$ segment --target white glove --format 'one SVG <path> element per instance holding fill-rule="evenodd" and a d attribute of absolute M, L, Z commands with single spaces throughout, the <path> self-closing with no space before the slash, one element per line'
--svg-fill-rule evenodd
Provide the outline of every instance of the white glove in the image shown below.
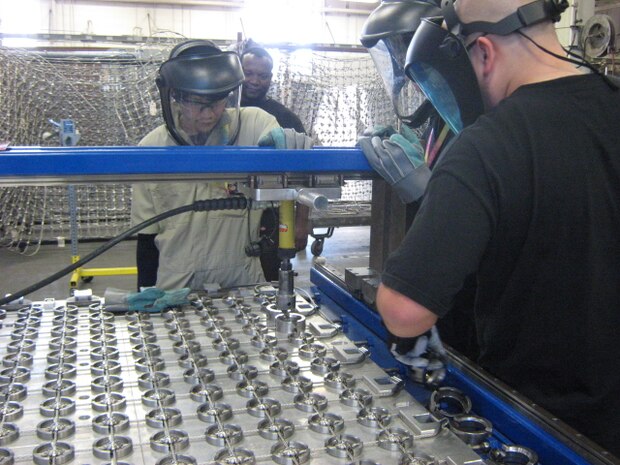
<path fill-rule="evenodd" d="M 390 350 L 394 357 L 402 363 L 414 368 L 422 368 L 430 371 L 439 369 L 444 366 L 443 362 L 446 352 L 435 326 L 433 326 L 429 331 L 415 338 L 401 338 L 391 341 Z M 413 348 L 403 354 L 402 347 L 405 341 L 409 347 L 413 342 Z"/>

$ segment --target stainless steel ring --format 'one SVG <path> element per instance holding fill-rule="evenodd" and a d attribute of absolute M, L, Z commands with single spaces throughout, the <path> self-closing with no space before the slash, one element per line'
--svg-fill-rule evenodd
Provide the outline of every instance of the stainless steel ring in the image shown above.
<path fill-rule="evenodd" d="M 455 416 L 449 420 L 450 429 L 467 444 L 471 446 L 477 445 L 489 438 L 493 431 L 492 424 L 485 418 L 469 414 Z"/>
<path fill-rule="evenodd" d="M 491 459 L 500 465 L 505 464 L 507 465 L 516 463 L 524 465 L 536 465 L 538 462 L 538 456 L 534 451 L 526 447 L 517 445 L 502 445 L 500 449 L 492 449 L 489 455 L 490 455 Z"/>
<path fill-rule="evenodd" d="M 464 393 L 457 389 L 452 387 L 441 387 L 432 392 L 429 403 L 429 411 L 440 418 L 452 418 L 459 415 L 468 414 L 471 410 L 471 400 Z"/>

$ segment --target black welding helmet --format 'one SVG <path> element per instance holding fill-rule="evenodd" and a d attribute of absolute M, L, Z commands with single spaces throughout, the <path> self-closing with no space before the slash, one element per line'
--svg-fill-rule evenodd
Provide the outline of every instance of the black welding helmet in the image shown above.
<path fill-rule="evenodd" d="M 170 58 L 162 64 L 156 81 L 161 97 L 163 117 L 169 132 L 179 145 L 233 145 L 238 135 L 240 123 L 240 89 L 244 76 L 238 55 L 230 51 L 222 51 L 212 42 L 205 40 L 191 40 L 178 45 L 171 51 Z"/>
<path fill-rule="evenodd" d="M 484 111 L 484 107 L 480 89 L 465 43 L 465 38 L 473 33 L 507 35 L 529 26 L 545 21 L 558 21 L 562 12 L 567 8 L 567 0 L 536 0 L 519 8 L 513 13 L 496 22 L 479 21 L 468 23 L 462 23 L 457 15 L 452 0 L 446 0 L 443 6 L 441 16 L 423 19 L 410 43 L 405 64 L 405 74 L 416 82 L 444 120 L 454 132 L 459 132 L 465 127 L 473 123 Z"/>
<path fill-rule="evenodd" d="M 415 127 L 422 123 L 426 118 L 419 118 L 416 112 L 426 99 L 416 84 L 405 76 L 404 67 L 407 50 L 410 41 L 423 17 L 440 15 L 440 10 L 435 1 L 413 0 L 383 0 L 379 6 L 370 14 L 363 27 L 361 39 L 362 45 L 367 48 L 382 79 L 385 89 L 390 97 L 397 115 L 401 120 Z"/>

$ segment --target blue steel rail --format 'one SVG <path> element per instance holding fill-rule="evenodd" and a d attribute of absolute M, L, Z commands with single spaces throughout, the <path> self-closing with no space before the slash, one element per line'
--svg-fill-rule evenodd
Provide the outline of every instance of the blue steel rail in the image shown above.
<path fill-rule="evenodd" d="M 14 147 L 0 153 L 0 184 L 5 179 L 30 178 L 114 177 L 123 178 L 140 175 L 162 176 L 239 173 L 246 174 L 287 173 L 331 173 L 344 175 L 365 174 L 369 178 L 374 173 L 360 149 L 353 148 L 333 148 L 319 147 L 307 150 L 292 150 L 261 147 L 208 147 L 177 146 L 167 147 Z"/>
<path fill-rule="evenodd" d="M 456 361 L 448 365 L 446 378 L 443 384 L 459 389 L 471 399 L 474 412 L 492 422 L 494 431 L 491 440 L 492 445 L 499 444 L 527 446 L 537 453 L 540 465 L 615 465 L 619 463 L 611 457 L 595 454 L 587 448 L 575 443 L 575 448 L 571 448 L 561 438 L 562 433 L 556 432 L 552 427 L 546 426 L 532 415 L 526 414 L 520 406 L 502 394 L 500 390 L 475 375 L 464 366 Z M 386 347 L 387 334 L 378 313 L 354 297 L 338 283 L 331 279 L 328 273 L 311 268 L 311 281 L 319 292 L 319 299 L 335 304 L 328 308 L 339 319 L 347 336 L 355 340 L 367 340 L 373 361 L 385 369 L 397 370 L 403 379 L 407 379 L 407 368 L 393 358 Z M 407 381 L 406 387 L 412 395 L 422 403 L 426 403 L 430 395 L 429 391 L 414 383 Z"/>

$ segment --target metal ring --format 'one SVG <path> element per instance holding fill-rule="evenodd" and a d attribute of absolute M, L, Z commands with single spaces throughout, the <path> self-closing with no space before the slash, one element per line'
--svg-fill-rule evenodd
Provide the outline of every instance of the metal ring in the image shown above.
<path fill-rule="evenodd" d="M 459 415 L 450 419 L 449 424 L 452 431 L 467 444 L 472 446 L 480 444 L 488 438 L 492 433 L 492 424 L 487 419 L 474 415 Z"/>
<path fill-rule="evenodd" d="M 305 443 L 294 441 L 283 443 L 281 442 L 274 445 L 271 449 L 272 459 L 280 465 L 300 465 L 310 461 L 310 449 Z"/>
<path fill-rule="evenodd" d="M 281 382 L 282 389 L 288 392 L 293 393 L 299 393 L 297 392 L 306 393 L 311 392 L 313 388 L 313 382 L 309 378 L 302 376 L 288 376 Z"/>
<path fill-rule="evenodd" d="M 413 446 L 413 436 L 409 431 L 399 428 L 389 428 L 381 431 L 378 435 L 377 439 L 379 447 L 383 449 L 396 451 L 401 450 L 407 450 Z"/>
<path fill-rule="evenodd" d="M 322 434 L 334 434 L 344 429 L 344 420 L 341 416 L 331 413 L 326 413 L 324 414 L 313 414 L 308 420 L 309 428 L 313 431 Z"/>
<path fill-rule="evenodd" d="M 202 421 L 208 423 L 223 422 L 233 417 L 232 408 L 228 404 L 222 403 L 213 403 L 207 402 L 202 404 L 201 404 L 197 410 L 197 417 Z"/>
<path fill-rule="evenodd" d="M 452 418 L 459 415 L 468 414 L 471 410 L 471 400 L 464 393 L 457 389 L 452 387 L 442 387 L 435 390 L 431 395 L 429 405 L 430 412 L 441 418 Z"/>
<path fill-rule="evenodd" d="M 151 389 L 165 387 L 170 385 L 170 376 L 164 372 L 157 371 L 153 372 L 149 372 L 143 373 L 138 377 L 138 385 L 142 388 L 147 389 Z"/>
<path fill-rule="evenodd" d="M 342 435 L 338 436 L 334 436 L 328 439 L 325 443 L 325 447 L 328 454 L 334 457 L 343 458 L 355 458 L 361 454 L 363 448 L 363 444 L 359 437 L 351 435 Z"/>
<path fill-rule="evenodd" d="M 125 410 L 127 402 L 125 396 L 119 393 L 113 393 L 105 393 L 99 394 L 94 397 L 91 403 L 91 408 L 96 411 L 103 412 L 110 411 L 114 411 Z"/>
<path fill-rule="evenodd" d="M 0 426 L 0 446 L 4 446 L 13 442 L 18 439 L 20 434 L 19 429 L 15 424 L 11 423 L 5 423 Z"/>
<path fill-rule="evenodd" d="M 392 418 L 390 413 L 387 409 L 380 407 L 375 407 L 371 408 L 364 408 L 359 411 L 357 415 L 357 422 L 365 426 L 375 428 L 380 426 L 384 427 L 390 424 Z"/>
<path fill-rule="evenodd" d="M 326 397 L 320 394 L 314 393 L 303 393 L 295 396 L 294 401 L 295 407 L 299 410 L 310 413 L 311 412 L 318 412 L 322 411 L 326 409 L 328 405 L 328 401 Z"/>
<path fill-rule="evenodd" d="M 76 408 L 76 404 L 74 400 L 70 398 L 66 397 L 62 397 L 58 398 L 55 397 L 44 400 L 40 405 L 40 414 L 46 417 L 65 416 L 70 415 L 75 412 Z"/>
<path fill-rule="evenodd" d="M 239 395 L 247 398 L 262 397 L 268 394 L 269 390 L 268 384 L 264 382 L 255 380 L 244 380 L 239 382 L 236 386 L 236 391 Z"/>
<path fill-rule="evenodd" d="M 176 399 L 176 395 L 174 390 L 169 389 L 151 389 L 142 394 L 142 403 L 147 406 L 153 407 L 164 406 L 169 406 L 175 403 Z"/>
<path fill-rule="evenodd" d="M 354 389 L 347 389 L 343 391 L 340 395 L 340 401 L 344 404 L 348 406 L 354 407 L 358 406 L 363 407 L 367 407 L 371 405 L 373 401 L 373 396 L 369 391 L 359 388 Z"/>
<path fill-rule="evenodd" d="M 45 443 L 38 446 L 33 450 L 33 460 L 36 465 L 49 465 L 53 460 L 53 463 L 60 465 L 71 462 L 75 456 L 74 448 L 69 444 L 62 442 L 55 442 L 51 443 Z M 108 456 L 105 458 L 109 458 L 109 454 Z"/>
<path fill-rule="evenodd" d="M 215 378 L 215 373 L 212 369 L 204 367 L 192 368 L 189 368 L 183 372 L 183 377 L 184 381 L 188 384 L 194 385 L 199 382 L 205 384 L 212 382 Z M 169 383 L 169 377 L 168 379 L 168 385 Z"/>
<path fill-rule="evenodd" d="M 106 374 L 112 374 L 117 375 L 121 373 L 122 369 L 121 363 L 117 360 L 100 360 L 91 364 L 91 374 L 98 376 Z"/>
<path fill-rule="evenodd" d="M 492 449 L 489 455 L 490 455 L 491 459 L 500 464 L 506 464 L 506 465 L 518 463 L 524 465 L 536 465 L 538 462 L 538 456 L 534 451 L 524 446 L 512 445 L 502 445 L 501 449 Z"/>
<path fill-rule="evenodd" d="M 228 366 L 227 373 L 230 378 L 237 381 L 240 381 L 244 379 L 249 379 L 247 380 L 255 379 L 258 375 L 258 371 L 257 367 L 250 365 L 243 364 L 241 365 L 235 365 Z"/>
<path fill-rule="evenodd" d="M 180 451 L 187 449 L 190 445 L 189 436 L 187 432 L 180 430 L 167 430 L 160 431 L 151 436 L 150 443 L 152 449 L 159 452 Z"/>
<path fill-rule="evenodd" d="M 0 448 L 0 465 L 13 465 L 14 463 L 14 455 L 12 451 L 8 449 Z"/>
<path fill-rule="evenodd" d="M 24 410 L 22 405 L 18 402 L 8 401 L 10 402 L 5 402 L 0 412 L 0 422 L 8 422 L 17 420 L 23 416 Z"/>
<path fill-rule="evenodd" d="M 75 433 L 76 427 L 74 422 L 65 418 L 56 418 L 54 419 L 44 420 L 38 424 L 36 428 L 38 438 L 46 440 L 53 440 L 64 439 L 71 436 Z"/>
<path fill-rule="evenodd" d="M 177 426 L 183 422 L 180 410 L 173 408 L 165 407 L 163 408 L 156 408 L 148 412 L 145 417 L 145 420 L 148 425 L 155 428 L 160 428 Z"/>
<path fill-rule="evenodd" d="M 9 384 L 0 386 L 0 398 L 6 399 L 12 401 L 21 401 L 27 397 L 27 388 L 25 385 L 18 383 L 13 383 Z"/>
<path fill-rule="evenodd" d="M 91 390 L 93 393 L 110 392 L 119 392 L 123 390 L 123 380 L 121 377 L 113 375 L 103 375 L 93 379 L 91 382 Z"/>
<path fill-rule="evenodd" d="M 233 424 L 216 424 L 207 428 L 206 433 L 205 432 L 207 442 L 212 445 L 222 446 L 235 445 L 243 440 L 243 431 L 240 426 Z"/>
<path fill-rule="evenodd" d="M 231 449 L 227 448 L 219 451 L 214 457 L 215 465 L 226 465 L 234 463 L 237 463 L 245 465 L 255 465 L 256 463 L 253 452 L 247 449 L 241 448 L 235 448 Z"/>
<path fill-rule="evenodd" d="M 104 413 L 94 418 L 91 425 L 93 430 L 98 433 L 103 434 L 117 433 L 128 429 L 130 425 L 129 417 L 123 413 L 113 412 L 108 413 Z"/>
<path fill-rule="evenodd" d="M 223 396 L 223 392 L 222 388 L 218 385 L 214 384 L 208 384 L 204 385 L 199 383 L 191 388 L 190 393 L 190 398 L 197 402 L 212 402 L 221 399 Z"/>
<path fill-rule="evenodd" d="M 273 362 L 270 366 L 270 374 L 283 378 L 290 376 L 294 376 L 300 373 L 300 368 L 297 362 L 291 360 L 287 360 L 281 361 L 280 360 Z"/>
<path fill-rule="evenodd" d="M 104 459 L 108 459 L 112 457 L 120 458 L 125 457 L 132 453 L 133 449 L 132 441 L 129 437 L 121 436 L 115 436 L 111 437 L 104 437 L 95 441 L 93 445 L 93 453 L 97 458 Z"/>
<path fill-rule="evenodd" d="M 326 387 L 337 390 L 351 389 L 355 387 L 356 381 L 353 375 L 349 373 L 343 372 L 331 372 L 326 374 L 324 378 L 324 383 Z"/>
<path fill-rule="evenodd" d="M 174 454 L 175 455 L 170 455 L 163 458 L 157 461 L 155 465 L 195 465 L 198 463 L 194 457 L 182 455 Z"/>
<path fill-rule="evenodd" d="M 246 404 L 246 409 L 250 415 L 258 418 L 271 417 L 275 416 L 281 412 L 281 405 L 279 401 L 275 399 L 269 398 L 254 398 L 249 400 Z"/>
<path fill-rule="evenodd" d="M 294 425 L 291 421 L 284 419 L 264 419 L 258 423 L 258 429 L 259 435 L 265 439 L 271 440 L 286 439 L 290 438 L 294 433 L 295 429 Z"/>
<path fill-rule="evenodd" d="M 76 384 L 74 381 L 63 379 L 56 379 L 48 382 L 44 384 L 42 388 L 42 392 L 45 396 L 50 397 L 55 396 L 59 394 L 62 396 L 71 396 L 76 392 L 77 388 Z"/>

